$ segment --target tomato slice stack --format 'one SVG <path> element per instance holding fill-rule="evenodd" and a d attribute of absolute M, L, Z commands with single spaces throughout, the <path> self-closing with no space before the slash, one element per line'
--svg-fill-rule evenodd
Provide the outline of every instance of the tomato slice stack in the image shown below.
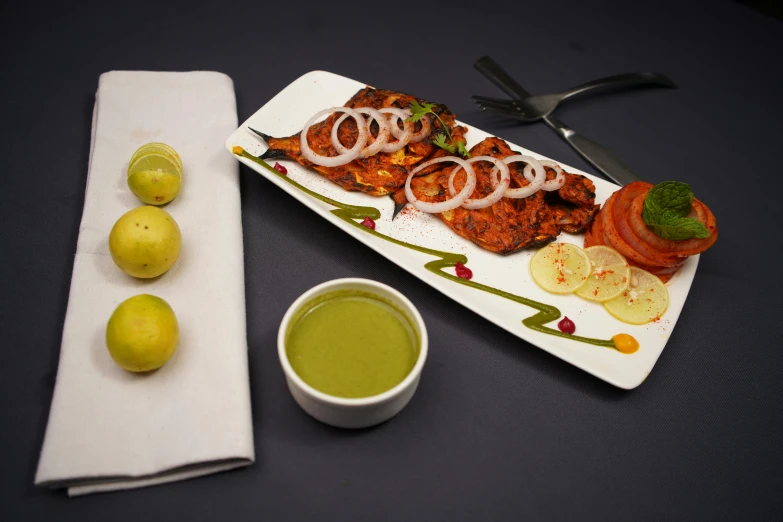
<path fill-rule="evenodd" d="M 670 240 L 661 238 L 648 228 L 641 217 L 645 198 L 653 185 L 642 181 L 632 183 L 615 192 L 605 203 L 585 235 L 584 246 L 606 245 L 612 247 L 623 255 L 631 265 L 640 268 L 660 277 L 664 282 L 668 281 L 682 265 L 688 256 L 699 254 L 709 248 L 716 241 L 718 234 L 715 217 L 706 205 L 694 197 L 690 216 L 700 221 L 710 233 L 709 237 L 702 239 Z"/>

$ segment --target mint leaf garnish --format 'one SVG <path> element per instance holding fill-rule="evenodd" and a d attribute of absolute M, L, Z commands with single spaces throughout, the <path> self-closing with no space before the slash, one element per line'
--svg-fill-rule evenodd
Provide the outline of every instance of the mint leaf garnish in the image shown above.
<path fill-rule="evenodd" d="M 666 211 L 656 223 L 648 224 L 648 226 L 657 236 L 670 240 L 684 240 L 694 238 L 704 239 L 708 237 L 709 233 L 704 225 L 700 222 L 692 218 L 675 217 L 670 213 Z"/>
<path fill-rule="evenodd" d="M 677 212 L 679 216 L 683 217 L 688 215 L 691 211 L 692 205 L 693 194 L 689 185 L 685 183 L 673 181 L 667 181 L 657 185 L 650 190 L 644 202 L 644 209 L 655 213 L 659 213 L 665 210 L 671 210 Z"/>
<path fill-rule="evenodd" d="M 652 231 L 660 237 L 670 240 L 684 240 L 694 238 L 704 239 L 710 236 L 709 232 L 703 224 L 695 219 L 687 217 L 692 208 L 693 194 L 689 185 L 685 183 L 673 181 L 667 181 L 657 185 L 650 190 L 645 199 L 642 214 L 643 220 Z"/>

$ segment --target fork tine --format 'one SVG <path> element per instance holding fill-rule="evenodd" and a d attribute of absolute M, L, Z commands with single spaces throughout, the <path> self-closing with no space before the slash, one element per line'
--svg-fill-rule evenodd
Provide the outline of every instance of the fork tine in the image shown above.
<path fill-rule="evenodd" d="M 491 102 L 487 103 L 488 102 L 474 101 L 482 110 L 493 110 L 502 112 L 511 113 L 523 114 L 519 107 L 513 105 L 497 104 Z"/>
<path fill-rule="evenodd" d="M 500 114 L 511 115 L 524 116 L 524 112 L 518 107 L 513 105 L 494 105 L 491 103 L 486 103 L 476 100 L 475 99 L 475 103 L 484 111 L 494 112 Z"/>
<path fill-rule="evenodd" d="M 477 103 L 495 107 L 502 108 L 515 109 L 517 106 L 513 100 L 506 100 L 476 95 L 471 96 Z"/>
<path fill-rule="evenodd" d="M 477 101 L 477 105 L 484 111 L 502 115 L 520 118 L 524 118 L 524 114 L 518 109 L 511 107 L 512 108 L 502 107 L 495 107 L 483 104 Z"/>

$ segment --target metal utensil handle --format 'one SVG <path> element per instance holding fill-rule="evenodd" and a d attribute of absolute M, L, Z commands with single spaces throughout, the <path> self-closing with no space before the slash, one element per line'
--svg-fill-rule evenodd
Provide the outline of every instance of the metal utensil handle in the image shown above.
<path fill-rule="evenodd" d="M 639 180 L 638 176 L 616 156 L 603 146 L 579 134 L 562 123 L 558 120 L 548 121 L 553 129 L 562 137 L 586 160 L 602 173 L 620 185 L 623 186 Z"/>
<path fill-rule="evenodd" d="M 488 79 L 494 84 L 508 95 L 516 99 L 523 99 L 530 96 L 528 92 L 512 78 L 489 56 L 481 57 L 475 64 L 475 67 Z"/>
<path fill-rule="evenodd" d="M 552 128 L 564 139 L 585 159 L 605 175 L 619 184 L 624 185 L 640 179 L 627 166 L 606 148 L 580 135 L 568 127 L 564 123 L 552 116 L 548 116 L 543 119 Z M 511 97 L 518 99 L 522 99 L 529 96 L 528 92 L 504 71 L 492 58 L 486 56 L 476 61 L 475 66 L 485 77 Z"/>
<path fill-rule="evenodd" d="M 638 85 L 658 85 L 673 88 L 678 88 L 670 79 L 662 75 L 655 73 L 647 72 L 616 75 L 594 80 L 569 89 L 560 93 L 562 100 L 591 90 L 609 87 L 628 87 Z"/>

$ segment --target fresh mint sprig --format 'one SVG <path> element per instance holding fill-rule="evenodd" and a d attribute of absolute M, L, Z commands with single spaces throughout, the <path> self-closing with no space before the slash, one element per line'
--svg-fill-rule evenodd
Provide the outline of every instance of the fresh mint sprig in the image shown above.
<path fill-rule="evenodd" d="M 664 239 L 671 240 L 684 240 L 694 238 L 703 239 L 709 237 L 710 233 L 700 221 L 687 217 L 692 208 L 693 194 L 689 185 L 685 183 L 673 181 L 668 181 L 655 185 L 648 193 L 643 204 L 642 219 L 655 234 Z"/>

